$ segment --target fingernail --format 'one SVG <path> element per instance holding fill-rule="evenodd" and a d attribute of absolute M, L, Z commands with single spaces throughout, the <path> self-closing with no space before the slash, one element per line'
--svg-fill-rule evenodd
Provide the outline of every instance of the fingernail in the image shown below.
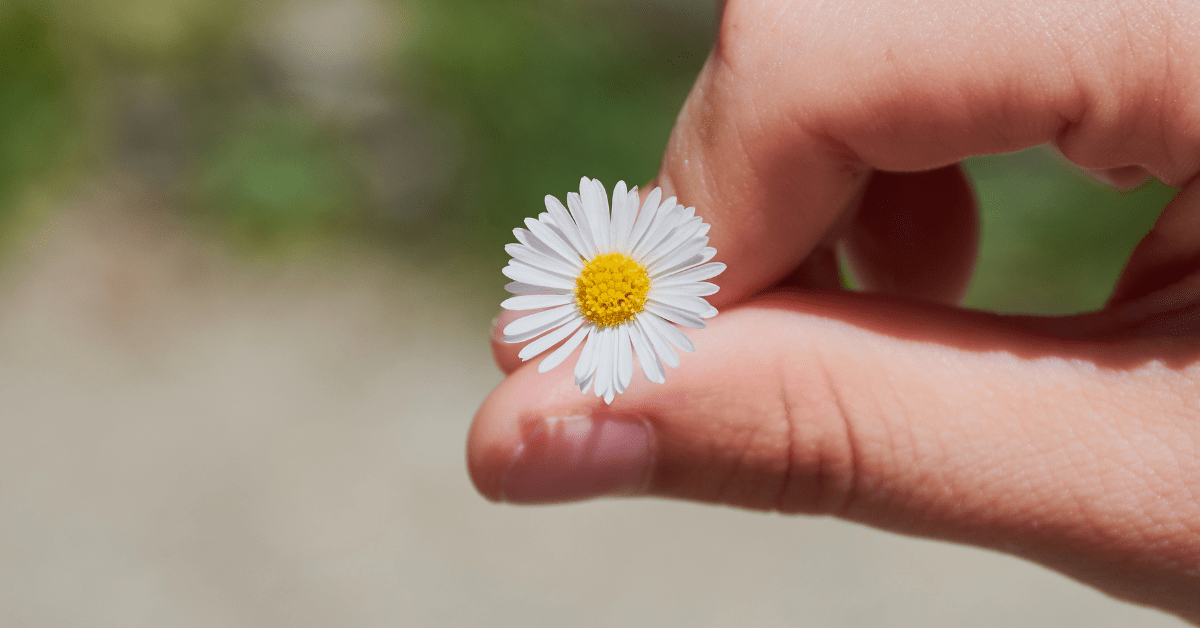
<path fill-rule="evenodd" d="M 502 480 L 502 500 L 517 503 L 550 503 L 585 499 L 594 497 L 636 494 L 644 489 L 653 460 L 653 440 L 648 425 L 645 421 L 577 416 L 546 419 L 527 436 L 506 471 Z"/>

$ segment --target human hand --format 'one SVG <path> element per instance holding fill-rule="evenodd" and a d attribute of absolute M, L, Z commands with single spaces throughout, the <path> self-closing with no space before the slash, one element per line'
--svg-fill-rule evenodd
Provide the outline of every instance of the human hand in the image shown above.
<path fill-rule="evenodd" d="M 509 376 L 481 407 L 470 434 L 468 460 L 475 485 L 487 498 L 538 504 L 607 495 L 651 495 L 797 513 L 832 514 L 892 531 L 982 546 L 1029 558 L 1122 598 L 1156 606 L 1200 623 L 1200 184 L 1200 5 L 1166 1 L 1093 3 L 1037 0 L 956 2 L 728 0 L 712 56 L 685 105 L 666 152 L 658 184 L 706 217 L 718 258 L 728 264 L 713 302 L 723 313 L 691 337 L 699 347 L 660 386 L 636 379 L 611 405 L 577 391 L 569 368 L 539 374 L 516 358 L 517 346 L 494 344 L 497 361 Z M 954 308 L 971 274 L 977 239 L 977 210 L 958 161 L 969 155 L 1010 151 L 1050 142 L 1072 161 L 1125 186 L 1150 175 L 1183 189 L 1135 252 L 1106 310 L 1063 318 L 1003 316 Z M 868 295 L 839 291 L 832 245 L 841 240 Z"/>

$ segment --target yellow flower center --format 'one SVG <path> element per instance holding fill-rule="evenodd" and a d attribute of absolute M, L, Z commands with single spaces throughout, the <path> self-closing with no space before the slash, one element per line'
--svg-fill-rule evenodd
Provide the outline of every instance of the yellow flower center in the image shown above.
<path fill-rule="evenodd" d="M 628 321 L 644 309 L 650 285 L 649 276 L 644 266 L 626 255 L 614 252 L 600 255 L 588 262 L 577 278 L 575 294 L 580 311 L 590 321 L 600 327 L 612 327 Z"/>

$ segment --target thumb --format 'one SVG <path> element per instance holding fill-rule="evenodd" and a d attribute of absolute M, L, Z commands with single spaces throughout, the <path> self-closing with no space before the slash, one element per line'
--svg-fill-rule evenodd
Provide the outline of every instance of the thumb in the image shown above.
<path fill-rule="evenodd" d="M 1183 364 L 1181 343 L 1146 339 L 1098 342 L 1052 338 L 1030 331 L 1038 322 L 850 294 L 774 293 L 713 319 L 708 329 L 692 333 L 698 353 L 686 355 L 663 386 L 637 380 L 610 407 L 577 392 L 567 369 L 539 375 L 530 364 L 513 373 L 485 402 L 470 433 L 468 459 L 475 485 L 489 498 L 520 503 L 560 502 L 604 495 L 653 495 L 793 513 L 832 514 L 898 532 L 976 544 L 1031 558 L 1120 596 L 1179 610 L 1193 604 L 1200 553 L 1192 527 L 1200 514 L 1186 478 L 1200 477 L 1200 461 L 1186 448 L 1200 439 L 1193 415 L 1195 382 Z M 1178 565 L 1172 578 L 1140 578 L 1131 586 L 1130 569 L 1152 570 L 1157 561 Z"/>

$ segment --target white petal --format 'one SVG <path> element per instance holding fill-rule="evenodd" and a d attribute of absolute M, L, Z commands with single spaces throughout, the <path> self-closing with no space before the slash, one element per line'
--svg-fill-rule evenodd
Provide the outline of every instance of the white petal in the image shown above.
<path fill-rule="evenodd" d="M 697 309 L 690 306 L 695 304 L 690 299 L 695 298 L 669 294 L 662 291 L 653 291 L 653 294 L 647 294 L 648 301 L 694 313 L 698 313 Z"/>
<path fill-rule="evenodd" d="M 572 323 L 575 319 L 582 318 L 575 312 L 564 317 L 543 325 L 521 334 L 503 336 L 502 341 L 509 344 L 519 344 L 529 341 L 555 329 L 563 325 Z"/>
<path fill-rule="evenodd" d="M 613 190 L 609 236 L 609 242 L 612 250 L 621 251 L 624 245 L 623 235 L 625 230 L 626 208 L 626 202 L 628 198 L 628 191 L 624 181 L 620 181 Z"/>
<path fill-rule="evenodd" d="M 665 271 L 674 268 L 685 262 L 698 257 L 703 251 L 709 240 L 705 237 L 699 237 L 688 240 L 679 246 L 673 251 L 660 257 L 657 261 L 647 265 L 647 271 L 652 278 Z"/>
<path fill-rule="evenodd" d="M 616 365 L 617 383 L 617 392 L 622 393 L 626 390 L 631 381 L 633 372 L 633 350 L 630 337 L 630 325 L 625 324 L 618 327 L 618 345 Z"/>
<path fill-rule="evenodd" d="M 609 384 L 608 390 L 604 396 L 605 403 L 610 404 L 615 396 L 623 391 L 620 385 L 619 375 L 620 353 L 620 327 L 612 328 L 613 345 L 613 349 L 611 369 L 612 374 Z"/>
<path fill-rule="evenodd" d="M 573 289 L 551 288 L 517 281 L 513 281 L 505 285 L 505 290 L 513 294 L 523 295 L 532 294 L 550 293 L 559 294 L 573 294 Z"/>
<path fill-rule="evenodd" d="M 658 356 L 669 366 L 676 368 L 680 363 L 678 355 L 665 336 L 659 328 L 659 323 L 670 328 L 670 324 L 652 315 L 641 315 L 638 319 L 638 324 L 646 338 Z"/>
<path fill-rule="evenodd" d="M 634 244 L 632 254 L 635 259 L 639 259 L 645 253 L 647 241 L 653 233 L 657 232 L 669 217 L 668 215 L 674 212 L 677 206 L 675 197 L 670 197 L 664 201 L 654 210 L 653 219 L 648 223 L 640 237 Z"/>
<path fill-rule="evenodd" d="M 597 251 L 591 225 L 579 194 L 571 192 L 567 196 L 569 210 L 580 232 L 580 237 L 585 248 L 584 255 L 585 258 L 591 258 L 597 255 Z"/>
<path fill-rule="evenodd" d="M 559 259 L 562 263 L 570 265 L 563 256 L 550 245 L 546 244 L 544 240 L 529 232 L 529 229 L 512 229 L 512 234 L 516 235 L 518 241 L 525 247 L 535 253 L 539 253 L 543 257 L 549 257 L 555 259 Z M 533 219 L 525 219 L 528 221 Z"/>
<path fill-rule="evenodd" d="M 582 198 L 585 212 L 588 216 L 591 229 L 598 252 L 602 253 L 609 250 L 608 236 L 610 219 L 607 193 L 602 184 L 597 181 L 584 177 L 581 181 L 580 193 Z"/>
<path fill-rule="evenodd" d="M 658 294 L 650 297 L 650 301 L 693 314 L 703 319 L 711 318 L 718 313 L 715 307 L 711 306 L 705 299 L 693 296 L 677 295 L 660 292 Z"/>
<path fill-rule="evenodd" d="M 599 328 L 589 325 L 584 328 L 590 330 L 579 359 L 574 370 L 577 385 L 581 385 L 583 381 L 595 371 L 594 363 L 599 343 Z"/>
<path fill-rule="evenodd" d="M 573 316 L 577 316 L 575 305 L 571 304 L 527 315 L 510 323 L 504 328 L 503 333 L 506 337 L 514 337 L 526 335 L 538 329 L 556 327 Z M 561 320 L 557 325 L 553 323 Z"/>
<path fill-rule="evenodd" d="M 704 329 L 707 325 L 698 315 L 688 311 L 658 303 L 648 301 L 645 306 L 647 311 L 651 312 L 671 322 L 688 327 L 698 329 Z"/>
<path fill-rule="evenodd" d="M 577 247 L 571 244 L 564 231 L 560 228 L 549 214 L 544 213 L 539 216 L 539 222 L 544 224 L 563 240 L 571 249 L 571 260 L 581 260 L 582 256 L 578 251 Z M 580 261 L 581 268 L 584 262 Z"/>
<path fill-rule="evenodd" d="M 548 256 L 556 255 L 553 249 L 532 234 L 526 229 L 518 228 L 513 230 L 514 235 L 521 244 L 535 250 Z"/>
<path fill-rule="evenodd" d="M 584 267 L 578 255 L 570 245 L 557 233 L 550 228 L 547 224 L 527 217 L 525 224 L 534 235 L 548 246 L 567 263 L 576 268 Z"/>
<path fill-rule="evenodd" d="M 616 232 L 618 243 L 614 248 L 623 253 L 628 253 L 629 245 L 629 236 L 633 228 L 636 218 L 640 201 L 636 186 L 632 189 L 625 192 L 625 201 L 620 225 Z"/>
<path fill-rule="evenodd" d="M 619 327 L 612 327 L 607 329 L 607 355 L 608 359 L 606 365 L 609 372 L 609 377 L 607 381 L 607 385 L 606 394 L 615 392 L 617 387 L 617 375 Z M 601 368 L 600 364 L 597 369 Z"/>
<path fill-rule="evenodd" d="M 598 253 L 603 252 L 601 247 L 602 241 L 601 236 L 598 232 L 598 224 L 595 216 L 596 212 L 590 191 L 590 179 L 583 177 L 580 183 L 580 190 L 576 198 L 579 208 L 579 214 L 576 218 L 577 222 L 582 221 L 581 226 L 586 223 L 586 232 L 590 236 L 593 249 Z M 568 193 L 568 203 L 570 207 L 571 195 Z M 572 214 L 575 215 L 575 208 L 572 208 Z"/>
<path fill-rule="evenodd" d="M 554 223 L 566 237 L 568 241 L 580 256 L 586 256 L 587 248 L 584 244 L 578 226 L 572 218 L 568 211 L 556 197 L 548 195 L 545 198 L 545 204 Z"/>
<path fill-rule="evenodd" d="M 530 269 L 537 271 L 563 279 L 567 280 L 573 283 L 578 275 L 576 272 L 559 272 L 551 268 L 533 264 L 517 258 L 511 258 L 508 263 L 507 267 L 518 267 Z"/>
<path fill-rule="evenodd" d="M 617 380 L 618 346 L 619 334 L 617 326 L 608 329 L 608 337 L 607 344 L 608 360 L 606 366 L 609 372 L 605 396 L 606 398 L 615 394 L 618 385 Z"/>
<path fill-rule="evenodd" d="M 676 252 L 679 248 L 684 246 L 695 237 L 698 229 L 703 223 L 699 217 L 694 217 L 688 221 L 681 223 L 660 242 L 647 252 L 643 262 L 649 266 Z M 704 247 L 700 246 L 698 250 Z"/>
<path fill-rule="evenodd" d="M 620 343 L 614 341 L 613 350 L 614 348 L 613 358 L 611 366 L 612 374 L 609 383 L 609 394 L 605 395 L 606 399 L 606 403 L 611 403 L 609 397 L 624 392 L 620 385 L 619 373 L 620 351 Z M 614 328 L 614 336 L 619 340 L 619 328 Z"/>
<path fill-rule="evenodd" d="M 655 188 L 648 195 L 643 205 L 626 243 L 626 252 L 629 253 L 643 236 L 645 232 L 655 216 L 661 198 L 662 192 L 661 188 Z"/>
<path fill-rule="evenodd" d="M 620 245 L 617 250 L 628 255 L 630 251 L 632 243 L 630 237 L 636 221 L 640 199 L 636 186 L 633 189 L 628 191 L 625 209 L 625 216 L 622 221 L 623 226 L 619 234 Z"/>
<path fill-rule="evenodd" d="M 682 215 L 686 209 L 678 205 L 668 218 L 665 218 L 661 227 L 653 227 L 644 242 L 641 250 L 644 262 L 648 265 L 675 251 L 677 247 L 682 245 L 693 237 L 703 223 L 701 218 L 695 217 L 685 220 Z"/>
<path fill-rule="evenodd" d="M 575 290 L 574 281 L 552 272 L 538 268 L 514 260 L 501 271 L 504 275 L 518 282 L 540 286 L 548 289 L 565 290 Z"/>
<path fill-rule="evenodd" d="M 555 220 L 547 213 L 544 212 L 538 215 L 538 222 L 543 224 L 562 240 L 566 245 L 572 249 L 572 254 L 570 259 L 574 259 L 579 256 L 573 245 L 571 245 L 563 230 L 559 227 Z"/>
<path fill-rule="evenodd" d="M 516 311 L 549 308 L 568 304 L 575 301 L 574 295 L 568 294 L 535 294 L 511 297 L 501 303 L 502 308 Z"/>
<path fill-rule="evenodd" d="M 660 384 L 665 382 L 665 371 L 661 361 L 647 339 L 640 323 L 635 320 L 630 326 L 630 338 L 642 370 L 649 381 Z"/>
<path fill-rule="evenodd" d="M 665 320 L 652 313 L 645 318 L 650 321 L 654 328 L 673 344 L 683 350 L 689 352 L 695 352 L 695 346 L 686 335 L 676 327 Z"/>
<path fill-rule="evenodd" d="M 582 393 L 586 393 L 588 389 L 591 385 L 594 380 L 594 371 L 581 380 L 576 380 L 576 385 L 579 386 Z"/>
<path fill-rule="evenodd" d="M 657 278 L 654 285 L 664 287 L 678 285 L 692 282 L 703 281 L 714 277 L 722 273 L 726 269 L 726 265 L 719 262 L 712 262 L 675 273 Z"/>
<path fill-rule="evenodd" d="M 519 242 L 523 245 L 531 249 L 548 257 L 561 258 L 561 255 L 550 246 L 528 230 L 518 228 L 513 231 Z"/>
<path fill-rule="evenodd" d="M 581 328 L 565 343 L 549 355 L 539 364 L 538 371 L 542 373 L 549 371 L 564 361 L 587 336 L 590 331 L 593 327 L 590 323 Z"/>
<path fill-rule="evenodd" d="M 639 260 L 643 260 L 656 250 L 656 246 L 678 225 L 677 219 L 684 207 L 677 205 L 666 210 L 660 209 L 656 218 L 634 250 L 633 257 Z"/>
<path fill-rule="evenodd" d="M 574 332 L 586 320 L 580 317 L 531 342 L 523 348 L 518 355 L 524 362 L 540 354 L 566 338 Z"/>
<path fill-rule="evenodd" d="M 658 295 L 662 294 L 669 295 L 677 295 L 703 297 L 712 295 L 719 291 L 719 286 L 706 282 L 692 282 L 664 288 L 654 285 L 649 294 L 649 298 L 654 298 Z"/>
<path fill-rule="evenodd" d="M 675 265 L 661 270 L 651 275 L 652 279 L 664 278 L 682 271 L 690 269 L 710 260 L 715 254 L 715 249 L 710 248 L 704 248 L 702 252 Z"/>
<path fill-rule="evenodd" d="M 557 255 L 547 255 L 537 250 L 522 244 L 509 244 L 505 246 L 505 251 L 512 257 L 533 266 L 547 269 L 553 272 L 567 276 L 575 276 L 583 266 L 573 267 Z"/>
<path fill-rule="evenodd" d="M 599 333 L 595 369 L 595 379 L 594 388 L 596 396 L 604 396 L 612 385 L 613 367 L 613 362 L 615 358 L 615 341 L 613 328 L 602 328 Z"/>

